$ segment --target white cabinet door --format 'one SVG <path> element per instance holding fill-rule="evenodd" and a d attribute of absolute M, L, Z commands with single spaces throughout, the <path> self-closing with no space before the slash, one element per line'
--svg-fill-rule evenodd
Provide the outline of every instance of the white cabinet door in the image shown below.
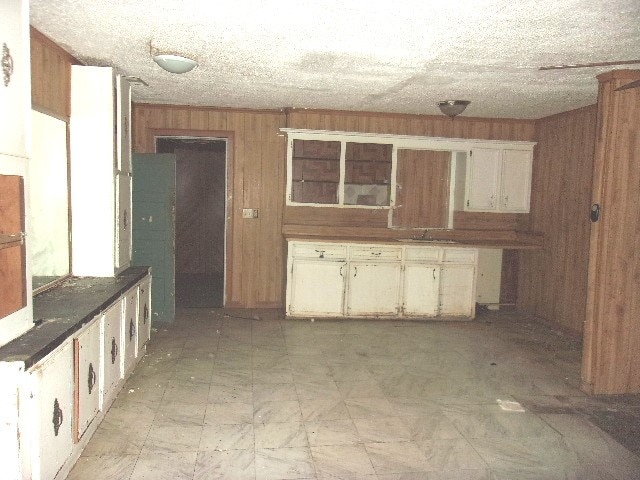
<path fill-rule="evenodd" d="M 121 76 L 117 74 L 116 79 L 116 93 L 117 97 L 116 122 L 117 161 L 116 165 L 116 169 L 124 173 L 131 173 L 131 86 L 129 82 Z"/>
<path fill-rule="evenodd" d="M 349 268 L 347 308 L 347 314 L 360 316 L 395 315 L 399 314 L 399 294 L 401 267 L 400 262 L 378 263 L 356 262 L 350 262 Z"/>
<path fill-rule="evenodd" d="M 528 151 L 506 149 L 503 152 L 501 183 L 500 210 L 504 212 L 525 213 L 529 211 L 530 197 L 530 189 L 532 161 L 532 154 Z"/>
<path fill-rule="evenodd" d="M 116 270 L 121 270 L 129 267 L 131 262 L 131 243 L 132 239 L 131 230 L 131 204 L 132 200 L 131 195 L 131 177 L 127 174 L 118 174 L 116 177 L 116 197 L 117 201 L 116 216 L 116 239 L 115 243 L 116 249 L 115 257 L 116 261 Z"/>
<path fill-rule="evenodd" d="M 403 275 L 403 290 L 402 313 L 409 316 L 437 316 L 439 309 L 439 305 L 440 265 L 434 265 L 415 263 L 406 263 Z"/>
<path fill-rule="evenodd" d="M 0 55 L 2 59 L 3 68 L 0 77 L 0 103 L 2 107 L 0 113 L 0 152 L 13 156 L 26 157 L 26 130 L 25 125 L 29 120 L 31 104 L 30 71 L 30 59 L 28 13 L 29 0 L 1 0 L 0 7 L 1 26 L 0 31 Z"/>
<path fill-rule="evenodd" d="M 75 405 L 77 414 L 76 439 L 81 437 L 100 409 L 101 405 L 100 389 L 101 363 L 101 335 L 102 319 L 98 318 L 85 330 L 79 335 L 75 341 L 77 360 L 77 369 L 75 373 L 77 405 Z"/>
<path fill-rule="evenodd" d="M 72 451 L 73 445 L 72 429 L 73 417 L 73 352 L 72 343 L 68 342 L 65 346 L 32 372 L 36 375 L 39 428 L 37 457 L 32 458 L 32 479 L 37 480 L 52 480 Z"/>
<path fill-rule="evenodd" d="M 121 377 L 121 332 L 122 300 L 120 300 L 106 311 L 104 317 L 104 326 L 103 349 L 104 357 L 102 362 L 103 368 L 103 399 L 107 399 L 113 390 L 113 387 L 117 384 Z"/>
<path fill-rule="evenodd" d="M 475 265 L 443 265 L 441 269 L 440 286 L 440 314 L 448 316 L 474 316 L 475 308 L 474 288 L 475 282 Z"/>
<path fill-rule="evenodd" d="M 135 360 L 137 353 L 138 307 L 138 290 L 136 286 L 126 294 L 124 300 L 124 313 L 122 327 L 123 354 L 121 359 L 123 363 L 122 368 L 122 373 L 125 377 L 135 364 Z"/>
<path fill-rule="evenodd" d="M 468 161 L 467 180 L 467 201 L 465 207 L 466 210 L 491 211 L 496 210 L 498 201 L 497 197 L 498 191 L 499 173 L 501 161 L 501 150 L 495 149 L 487 149 L 479 148 L 473 150 Z"/>
<path fill-rule="evenodd" d="M 287 315 L 308 315 L 341 316 L 343 311 L 344 290 L 346 269 L 346 262 L 340 261 L 301 259 L 293 259 L 291 272 L 288 310 Z"/>
<path fill-rule="evenodd" d="M 151 281 L 150 277 L 146 277 L 146 279 L 142 281 L 139 287 L 138 310 L 138 353 L 142 350 L 143 346 L 149 341 L 151 329 L 151 318 L 150 314 L 151 300 Z"/>

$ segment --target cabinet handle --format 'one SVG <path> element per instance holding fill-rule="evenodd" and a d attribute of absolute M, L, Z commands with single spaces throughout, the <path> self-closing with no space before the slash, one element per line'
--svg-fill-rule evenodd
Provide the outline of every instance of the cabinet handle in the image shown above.
<path fill-rule="evenodd" d="M 111 348 L 111 359 L 113 365 L 114 363 L 118 353 L 118 347 L 116 342 L 115 337 L 112 337 Z"/>
<path fill-rule="evenodd" d="M 89 394 L 91 394 L 96 382 L 96 374 L 94 369 L 92 363 L 89 364 L 88 379 L 88 390 Z"/>
<path fill-rule="evenodd" d="M 340 276 L 343 277 L 343 271 L 344 265 L 341 265 L 339 273 Z"/>
<path fill-rule="evenodd" d="M 64 418 L 62 409 L 61 409 L 57 398 L 54 399 L 53 414 L 53 418 L 52 420 L 54 431 L 55 436 L 58 436 L 60 427 L 62 425 Z"/>
<path fill-rule="evenodd" d="M 129 339 L 130 341 L 133 339 L 135 332 L 135 328 L 133 320 L 134 319 L 130 319 L 129 332 Z"/>
<path fill-rule="evenodd" d="M 9 84 L 14 70 L 13 59 L 10 53 L 10 51 L 6 43 L 3 43 L 2 52 L 2 62 L 3 80 L 6 88 Z"/>
<path fill-rule="evenodd" d="M 146 324 L 149 314 L 149 312 L 148 305 L 145 303 L 143 311 L 143 322 L 146 326 Z"/>
<path fill-rule="evenodd" d="M 433 272 L 433 278 L 435 281 L 436 277 L 436 270 L 434 267 Z"/>
<path fill-rule="evenodd" d="M 325 251 L 323 250 L 317 250 L 316 248 L 315 252 L 319 253 L 319 258 L 324 258 L 324 255 Z"/>
<path fill-rule="evenodd" d="M 371 255 L 374 256 L 380 256 L 381 254 L 381 252 L 371 252 Z"/>
<path fill-rule="evenodd" d="M 128 226 L 128 211 L 125 209 L 123 212 L 123 230 L 126 230 Z"/>
<path fill-rule="evenodd" d="M 357 275 L 357 266 L 354 266 L 354 279 Z"/>

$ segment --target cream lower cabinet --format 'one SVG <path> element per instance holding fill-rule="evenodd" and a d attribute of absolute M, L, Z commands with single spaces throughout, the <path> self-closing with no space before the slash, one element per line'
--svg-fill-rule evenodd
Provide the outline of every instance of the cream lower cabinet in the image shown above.
<path fill-rule="evenodd" d="M 73 447 L 73 437 L 72 433 L 74 405 L 73 397 L 74 371 L 73 343 L 66 343 L 61 349 L 51 354 L 42 362 L 29 372 L 29 386 L 24 393 L 28 394 L 21 403 L 27 402 L 24 421 L 31 424 L 25 433 L 26 439 L 31 445 L 30 453 L 31 457 L 25 469 L 31 475 L 23 477 L 35 480 L 43 480 L 52 479 L 71 454 Z M 28 437 L 34 434 L 34 438 Z"/>
<path fill-rule="evenodd" d="M 150 306 L 151 304 L 151 277 L 147 277 L 139 286 L 138 295 L 138 306 L 137 351 L 141 352 L 149 340 L 151 332 Z"/>
<path fill-rule="evenodd" d="M 138 287 L 135 287 L 125 295 L 123 307 L 122 338 L 123 347 L 122 360 L 122 374 L 126 376 L 135 364 L 135 359 L 137 355 L 138 315 Z"/>
<path fill-rule="evenodd" d="M 291 241 L 289 245 L 287 289 L 287 316 L 335 316 L 369 317 L 384 316 L 417 316 L 421 317 L 454 316 L 473 318 L 475 314 L 475 292 L 477 249 L 471 248 L 431 246 L 402 246 L 326 243 Z"/>
<path fill-rule="evenodd" d="M 101 408 L 100 386 L 102 377 L 102 358 L 101 351 L 102 317 L 93 321 L 74 341 L 76 360 L 75 380 L 77 401 L 75 405 L 77 422 L 75 426 L 75 440 L 80 439 Z"/>
<path fill-rule="evenodd" d="M 103 319 L 104 324 L 103 347 L 104 354 L 103 365 L 103 396 L 106 400 L 115 392 L 114 388 L 121 378 L 121 354 L 122 346 L 121 342 L 122 334 L 122 299 L 105 311 Z"/>

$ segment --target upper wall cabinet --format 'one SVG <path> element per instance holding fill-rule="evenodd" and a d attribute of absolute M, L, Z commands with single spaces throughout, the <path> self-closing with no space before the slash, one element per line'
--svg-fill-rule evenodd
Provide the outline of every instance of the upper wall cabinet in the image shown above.
<path fill-rule="evenodd" d="M 388 207 L 390 203 L 392 164 L 392 144 L 348 141 L 344 139 L 333 140 L 317 139 L 291 138 L 288 146 L 290 165 L 288 204 L 313 204 L 355 206 Z"/>
<path fill-rule="evenodd" d="M 80 276 L 112 276 L 130 265 L 131 223 L 130 123 L 129 118 L 130 106 L 129 83 L 108 67 L 74 66 L 72 68 L 70 136 L 71 178 L 71 199 L 73 215 L 72 234 L 72 260 L 73 274 Z"/>
<path fill-rule="evenodd" d="M 522 149 L 504 148 L 500 149 L 488 148 L 474 148 L 470 152 L 468 157 L 459 162 L 458 167 L 460 174 L 456 177 L 464 182 L 464 196 L 462 208 L 457 207 L 466 211 L 512 213 L 529 213 L 532 164 L 532 149 Z"/>
<path fill-rule="evenodd" d="M 27 152 L 26 144 L 28 119 L 31 106 L 29 30 L 28 25 L 28 0 L 3 0 L 0 4 L 0 17 L 2 21 L 2 27 L 0 31 L 0 49 L 2 72 L 0 80 L 0 104 L 2 108 L 0 115 L 0 153 L 26 158 Z"/>

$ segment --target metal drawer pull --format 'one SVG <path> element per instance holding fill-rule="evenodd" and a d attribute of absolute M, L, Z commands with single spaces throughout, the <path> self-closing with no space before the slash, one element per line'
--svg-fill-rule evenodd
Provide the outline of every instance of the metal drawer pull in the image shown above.
<path fill-rule="evenodd" d="M 97 377 L 94 369 L 92 363 L 89 364 L 88 379 L 88 390 L 89 394 L 91 394 L 94 386 L 95 386 L 96 382 L 96 377 Z"/>
<path fill-rule="evenodd" d="M 383 253 L 381 252 L 371 252 L 371 255 L 375 256 L 379 256 Z"/>
<path fill-rule="evenodd" d="M 126 230 L 128 226 L 128 211 L 125 209 L 123 212 L 123 230 Z"/>
<path fill-rule="evenodd" d="M 129 339 L 130 341 L 133 339 L 135 332 L 135 328 L 133 320 L 134 319 L 130 319 L 129 332 Z"/>
<path fill-rule="evenodd" d="M 146 324 L 149 314 L 149 312 L 148 305 L 145 303 L 143 311 L 143 323 Z"/>
<path fill-rule="evenodd" d="M 325 251 L 323 250 L 317 250 L 316 248 L 315 252 L 319 253 L 319 258 L 324 258 Z"/>
<path fill-rule="evenodd" d="M 58 436 L 60 427 L 62 424 L 64 419 L 63 412 L 59 405 L 57 398 L 56 397 L 54 401 L 53 412 L 53 417 L 52 421 L 54 429 L 55 436 Z"/>
<path fill-rule="evenodd" d="M 14 69 L 13 59 L 10 53 L 10 51 L 6 43 L 3 43 L 2 52 L 2 62 L 3 79 L 5 87 L 9 85 Z"/>
<path fill-rule="evenodd" d="M 118 353 L 118 347 L 115 338 L 116 337 L 112 337 L 111 350 L 111 359 L 113 365 L 114 363 Z"/>

